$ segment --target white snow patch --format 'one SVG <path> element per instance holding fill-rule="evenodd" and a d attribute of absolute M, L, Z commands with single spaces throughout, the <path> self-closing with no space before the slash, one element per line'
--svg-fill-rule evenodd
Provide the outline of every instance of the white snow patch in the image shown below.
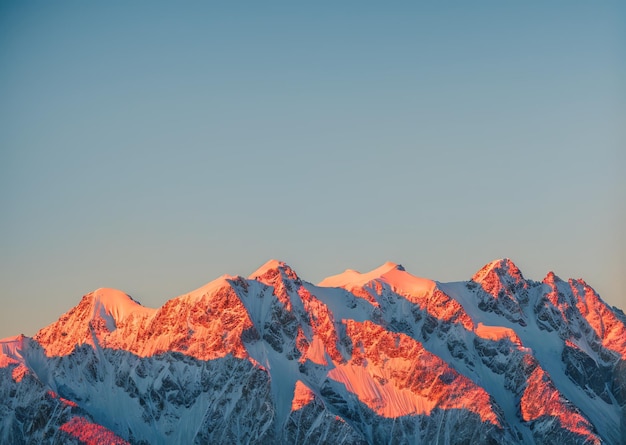
<path fill-rule="evenodd" d="M 139 312 L 143 313 L 147 315 L 151 315 L 156 312 L 156 309 L 148 308 L 141 305 L 135 301 L 128 295 L 121 291 L 116 289 L 106 288 L 99 288 L 92 293 L 93 299 L 93 313 L 92 318 L 99 316 L 105 320 L 109 331 L 114 331 L 116 323 L 124 319 L 132 313 Z"/>
<path fill-rule="evenodd" d="M 357 271 L 349 269 L 340 274 L 329 277 L 321 281 L 318 285 L 320 287 L 340 287 L 349 290 L 359 287 L 363 287 L 368 283 L 374 280 L 387 284 L 393 289 L 402 293 L 407 293 L 417 297 L 430 294 L 435 287 L 435 282 L 431 280 L 415 276 L 404 270 L 404 268 L 396 263 L 386 262 L 385 264 L 367 273 L 361 273 Z"/>

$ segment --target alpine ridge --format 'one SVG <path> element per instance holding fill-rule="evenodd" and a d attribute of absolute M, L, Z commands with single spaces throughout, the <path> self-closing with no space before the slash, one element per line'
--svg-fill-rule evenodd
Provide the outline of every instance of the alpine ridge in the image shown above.
<path fill-rule="evenodd" d="M 563 280 L 550 271 L 542 281 L 528 280 L 510 259 L 499 259 L 484 266 L 468 281 L 442 283 L 412 275 L 400 265 L 389 262 L 365 274 L 349 269 L 315 284 L 305 281 L 285 262 L 271 260 L 247 277 L 225 275 L 196 290 L 172 299 L 157 309 L 145 308 L 122 291 L 100 288 L 84 296 L 76 306 L 31 338 L 20 335 L 0 340 L 0 443 L 99 444 L 276 444 L 332 443 L 337 444 L 626 444 L 626 317 L 620 309 L 607 305 L 584 280 Z"/>

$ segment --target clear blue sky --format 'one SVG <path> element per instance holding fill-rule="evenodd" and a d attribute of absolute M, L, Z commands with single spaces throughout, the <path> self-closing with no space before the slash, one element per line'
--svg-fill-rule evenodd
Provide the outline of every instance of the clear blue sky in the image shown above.
<path fill-rule="evenodd" d="M 225 273 L 247 275 L 271 257 L 287 261 L 303 278 L 314 282 L 348 268 L 366 271 L 389 260 L 401 263 L 413 274 L 443 281 L 468 280 L 485 262 L 510 256 L 528 278 L 541 280 L 550 269 L 563 278 L 582 277 L 610 303 L 626 309 L 626 167 L 625 142 L 626 8 L 617 2 L 354 2 L 42 2 L 4 1 L 0 8 L 0 337 L 23 333 L 31 335 L 76 304 L 82 295 L 98 287 L 121 288 L 146 305 L 156 307 Z"/>

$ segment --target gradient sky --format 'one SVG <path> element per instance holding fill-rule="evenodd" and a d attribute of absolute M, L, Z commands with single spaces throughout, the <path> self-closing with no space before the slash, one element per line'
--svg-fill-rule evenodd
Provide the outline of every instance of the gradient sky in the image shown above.
<path fill-rule="evenodd" d="M 352 268 L 366 272 L 388 260 L 403 264 L 409 272 L 441 281 L 467 280 L 486 262 L 510 256 L 529 279 L 541 280 L 550 269 L 563 278 L 582 277 L 609 303 L 626 309 L 626 134 L 626 8 L 618 2 L 351 2 L 43 2 L 3 1 L 0 8 L 0 336 L 32 334 L 78 303 L 82 295 L 98 287 L 119 287 L 147 306 L 156 307 L 225 273 L 247 275 L 271 257 L 286 261 L 308 282 Z"/>

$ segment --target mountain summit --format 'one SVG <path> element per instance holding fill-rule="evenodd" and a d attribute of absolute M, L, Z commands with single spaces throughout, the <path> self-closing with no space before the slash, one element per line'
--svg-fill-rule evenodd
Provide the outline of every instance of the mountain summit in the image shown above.
<path fill-rule="evenodd" d="M 157 309 L 143 307 L 126 294 L 115 289 L 98 289 L 84 296 L 76 306 L 31 338 L 20 336 L 0 340 L 0 443 L 138 444 L 263 443 L 403 444 L 408 443 L 473 444 L 615 444 L 626 443 L 626 316 L 619 309 L 608 306 L 584 280 L 562 280 L 550 272 L 541 283 L 527 279 L 510 259 L 499 259 L 484 266 L 468 281 L 442 283 L 413 275 L 397 264 L 389 262 L 367 273 L 349 270 L 312 285 L 282 261 L 271 260 L 247 277 L 225 275 L 196 290 L 170 300 Z"/>

